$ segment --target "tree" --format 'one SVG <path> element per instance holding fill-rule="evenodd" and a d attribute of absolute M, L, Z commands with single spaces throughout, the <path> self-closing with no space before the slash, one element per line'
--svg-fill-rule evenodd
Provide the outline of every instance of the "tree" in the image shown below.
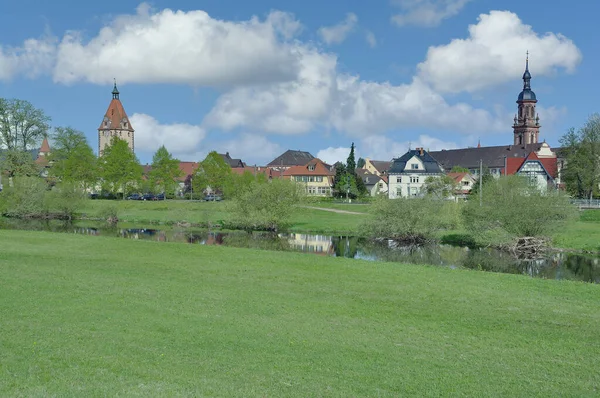
<path fill-rule="evenodd" d="M 178 184 L 177 179 L 183 175 L 183 173 L 179 166 L 180 160 L 173 158 L 164 145 L 157 150 L 153 157 L 152 166 L 149 177 L 151 184 L 154 188 L 160 190 L 160 189 L 167 194 L 175 193 Z"/>
<path fill-rule="evenodd" d="M 467 203 L 463 210 L 465 226 L 480 243 L 489 244 L 502 244 L 521 237 L 548 237 L 562 227 L 576 215 L 576 208 L 569 203 L 568 198 L 561 191 L 551 190 L 542 193 L 537 186 L 532 186 L 524 176 L 512 175 L 490 180 L 483 185 L 482 200 L 482 205 L 477 201 L 472 200 Z"/>
<path fill-rule="evenodd" d="M 358 159 L 357 164 L 357 168 L 364 168 L 364 167 L 366 163 L 365 159 L 363 159 L 362 157 Z"/>
<path fill-rule="evenodd" d="M 23 176 L 38 176 L 40 172 L 39 168 L 35 163 L 30 153 L 20 150 L 14 149 L 10 149 L 2 152 L 0 156 L 0 172 L 8 177 L 10 182 L 14 177 Z"/>
<path fill-rule="evenodd" d="M 231 178 L 232 174 L 231 167 L 225 161 L 222 156 L 215 151 L 213 151 L 208 154 L 204 160 L 200 162 L 198 167 L 193 177 L 193 188 L 195 192 L 202 192 L 207 189 L 209 189 L 213 192 L 218 192 L 223 193 L 226 186 L 231 183 Z"/>
<path fill-rule="evenodd" d="M 588 120 L 583 127 L 577 131 L 570 129 L 560 140 L 564 152 L 565 164 L 561 171 L 561 178 L 564 182 L 569 193 L 580 198 L 591 198 L 598 193 L 600 178 L 600 115 L 594 114 Z"/>
<path fill-rule="evenodd" d="M 135 154 L 130 150 L 127 142 L 117 137 L 113 137 L 110 145 L 106 147 L 103 154 L 99 159 L 100 176 L 103 180 L 103 189 L 114 193 L 122 189 L 123 199 L 131 186 L 137 186 L 141 179 L 143 170 Z"/>
<path fill-rule="evenodd" d="M 231 201 L 229 206 L 233 216 L 231 220 L 235 220 L 235 224 L 229 226 L 234 229 L 242 229 L 248 231 L 262 230 L 276 232 L 286 227 L 293 212 L 294 207 L 303 201 L 307 197 L 302 185 L 286 179 L 275 179 L 268 183 L 252 182 L 247 191 L 242 193 Z"/>
<path fill-rule="evenodd" d="M 43 137 L 46 135 L 49 128 L 50 117 L 45 114 L 43 110 L 35 108 L 30 102 L 24 100 L 14 99 L 7 100 L 0 98 L 0 145 L 9 150 L 19 150 L 26 151 L 35 148 Z"/>
<path fill-rule="evenodd" d="M 438 199 L 446 199 L 453 195 L 457 188 L 457 184 L 454 179 L 447 175 L 441 175 L 443 176 L 435 177 L 431 176 L 426 178 L 425 182 L 422 189 L 425 194 L 433 198 Z"/>
<path fill-rule="evenodd" d="M 453 166 L 450 172 L 457 173 L 469 173 L 470 171 L 469 169 L 461 166 Z"/>
<path fill-rule="evenodd" d="M 494 180 L 494 178 L 487 167 L 485 166 L 484 165 L 482 172 L 481 178 L 483 186 L 485 187 L 485 185 L 489 182 Z M 473 197 L 479 194 L 479 176 L 476 176 L 475 179 L 476 180 L 471 189 L 470 194 Z"/>
<path fill-rule="evenodd" d="M 49 159 L 52 163 L 50 170 L 50 175 L 65 183 L 80 183 L 84 191 L 90 186 L 97 182 L 98 174 L 98 170 L 97 159 L 83 132 L 77 130 L 70 127 L 57 127 L 51 137 L 53 142 L 53 147 Z"/>
<path fill-rule="evenodd" d="M 355 147 L 353 142 L 351 146 L 349 155 L 347 159 L 346 166 L 347 171 L 350 173 L 355 174 L 356 165 L 355 156 Z"/>
<path fill-rule="evenodd" d="M 253 173 L 249 171 L 245 171 L 241 174 L 231 174 L 231 183 L 226 186 L 224 194 L 229 198 L 233 198 L 240 197 L 247 193 L 253 188 L 254 184 L 261 184 L 266 183 L 269 181 L 265 173 Z"/>
<path fill-rule="evenodd" d="M 345 194 L 345 190 L 342 189 L 343 184 L 346 182 L 346 167 L 344 163 L 338 162 L 335 166 L 335 174 L 333 183 L 334 189 L 334 196 L 342 196 Z M 343 190 L 343 192 L 340 191 Z"/>

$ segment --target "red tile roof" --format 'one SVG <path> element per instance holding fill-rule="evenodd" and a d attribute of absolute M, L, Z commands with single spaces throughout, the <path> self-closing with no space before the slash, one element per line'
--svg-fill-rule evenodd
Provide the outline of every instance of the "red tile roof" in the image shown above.
<path fill-rule="evenodd" d="M 525 158 L 521 157 L 507 158 L 506 161 L 506 175 L 515 175 L 527 160 L 539 161 L 543 166 L 548 173 L 552 178 L 556 178 L 558 174 L 557 169 L 557 158 L 540 158 L 534 153 L 536 152 L 532 152 Z"/>
<path fill-rule="evenodd" d="M 240 175 L 241 175 L 246 172 L 249 172 L 253 174 L 264 174 L 268 177 L 272 177 L 273 170 L 264 166 L 246 166 L 242 167 L 235 167 L 231 169 L 233 173 Z"/>
<path fill-rule="evenodd" d="M 50 151 L 50 147 L 48 141 L 49 140 L 45 137 L 43 140 L 42 144 L 40 148 L 39 152 L 49 153 Z"/>
<path fill-rule="evenodd" d="M 134 131 L 128 118 L 123 106 L 121 102 L 118 98 L 113 98 L 110 103 L 108 108 L 105 114 L 105 119 L 103 119 L 98 129 L 101 130 L 119 129 L 133 132 Z M 105 126 L 105 121 L 109 122 Z"/>
<path fill-rule="evenodd" d="M 311 175 L 316 176 L 334 176 L 335 174 L 327 165 L 318 158 L 314 158 L 305 165 L 295 166 L 290 167 L 283 172 L 283 177 Z M 312 166 L 314 166 L 313 170 L 308 169 Z"/>
<path fill-rule="evenodd" d="M 461 182 L 464 177 L 470 174 L 466 172 L 451 172 L 446 174 L 456 182 Z"/>

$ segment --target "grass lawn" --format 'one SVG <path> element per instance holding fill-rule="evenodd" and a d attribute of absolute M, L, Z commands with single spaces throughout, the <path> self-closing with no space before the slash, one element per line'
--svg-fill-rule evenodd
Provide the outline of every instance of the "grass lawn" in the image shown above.
<path fill-rule="evenodd" d="M 533 279 L 522 276 L 322 257 L 302 254 L 152 242 L 27 231 L 0 231 L 0 396 L 199 396 L 346 397 L 369 396 L 504 396 L 508 397 L 597 396 L 600 389 L 599 299 L 600 285 Z"/>

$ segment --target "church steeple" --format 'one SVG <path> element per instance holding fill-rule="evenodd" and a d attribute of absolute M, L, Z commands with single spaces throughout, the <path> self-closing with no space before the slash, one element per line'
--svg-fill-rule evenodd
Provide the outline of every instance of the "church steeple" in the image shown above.
<path fill-rule="evenodd" d="M 119 99 L 119 92 L 117 88 L 116 79 L 114 79 L 114 87 L 112 92 L 113 98 L 114 99 Z"/>
<path fill-rule="evenodd" d="M 513 127 L 514 141 L 514 145 L 522 145 L 539 143 L 539 117 L 536 112 L 536 107 L 537 99 L 535 94 L 531 89 L 531 75 L 529 69 L 529 60 L 527 51 L 525 71 L 523 75 L 523 89 L 519 95 L 517 101 L 519 114 L 515 115 Z"/>

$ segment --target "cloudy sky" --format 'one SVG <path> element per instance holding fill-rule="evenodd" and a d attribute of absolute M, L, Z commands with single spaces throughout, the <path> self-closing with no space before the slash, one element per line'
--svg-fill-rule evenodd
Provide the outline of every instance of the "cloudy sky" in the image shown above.
<path fill-rule="evenodd" d="M 113 78 L 117 79 L 122 101 L 136 132 L 136 153 L 143 163 L 150 162 L 154 151 L 162 144 L 182 160 L 200 160 L 211 150 L 226 151 L 250 164 L 265 164 L 287 149 L 304 149 L 328 162 L 345 159 L 351 142 L 355 142 L 359 156 L 388 160 L 417 145 L 434 150 L 478 145 L 512 144 L 512 120 L 522 82 L 526 50 L 530 52 L 530 68 L 542 126 L 541 137 L 554 146 L 567 128 L 580 126 L 591 113 L 598 111 L 595 79 L 600 62 L 595 40 L 600 3 L 554 0 L 552 9 L 543 1 L 503 0 L 349 0 L 345 1 L 205 0 L 159 0 L 143 3 L 126 0 L 106 0 L 99 2 L 22 0 L 5 3 L 0 18 L 0 97 L 27 99 L 51 116 L 54 126 L 71 126 L 85 132 L 93 148 L 97 148 L 97 128 L 110 101 Z"/>

